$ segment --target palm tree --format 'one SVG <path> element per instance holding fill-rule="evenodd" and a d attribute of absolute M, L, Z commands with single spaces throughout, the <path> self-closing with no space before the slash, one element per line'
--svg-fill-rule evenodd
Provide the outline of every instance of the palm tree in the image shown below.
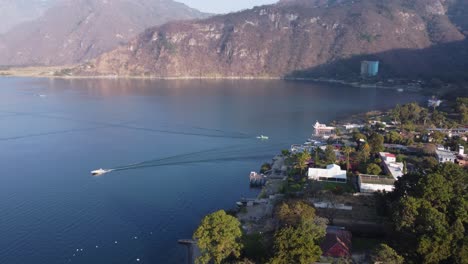
<path fill-rule="evenodd" d="M 301 176 L 303 175 L 303 171 L 308 167 L 309 160 L 310 162 L 311 157 L 310 153 L 307 151 L 305 151 L 297 155 L 297 161 L 296 168 L 299 168 L 301 171 Z"/>
<path fill-rule="evenodd" d="M 347 146 L 345 146 L 343 150 L 343 151 L 346 156 L 346 166 L 348 172 L 350 168 L 350 154 L 354 152 L 355 150 L 354 148 Z"/>

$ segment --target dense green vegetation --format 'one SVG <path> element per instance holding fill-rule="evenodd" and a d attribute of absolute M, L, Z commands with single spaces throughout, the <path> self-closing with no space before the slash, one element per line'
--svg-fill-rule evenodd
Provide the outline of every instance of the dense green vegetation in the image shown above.
<path fill-rule="evenodd" d="M 219 215 L 210 220 L 204 221 L 197 231 L 195 239 L 203 240 L 201 263 L 219 263 L 224 260 L 228 263 L 269 263 L 273 264 L 292 263 L 313 263 L 319 260 L 328 261 L 322 254 L 319 244 L 325 235 L 326 224 L 349 218 L 385 223 L 378 236 L 370 240 L 361 233 L 361 238 L 372 242 L 360 247 L 361 252 L 367 252 L 366 260 L 372 263 L 409 264 L 426 263 L 459 264 L 468 262 L 468 191 L 468 171 L 455 164 L 439 164 L 434 155 L 436 144 L 442 144 L 454 150 L 460 145 L 468 147 L 461 135 L 450 137 L 442 132 L 431 132 L 426 129 L 433 127 L 452 128 L 468 125 L 468 98 L 458 98 L 455 103 L 451 100 L 442 107 L 428 109 L 413 103 L 398 106 L 387 114 L 377 113 L 372 116 L 374 122 L 359 130 L 345 134 L 342 140 L 327 142 L 331 144 L 343 144 L 342 152 L 344 159 L 337 160 L 334 146 L 328 144 L 325 149 L 316 147 L 312 152 L 291 153 L 287 150 L 282 151 L 288 171 L 286 181 L 280 185 L 285 198 L 275 205 L 274 216 L 275 226 L 266 233 L 241 234 L 238 223 Z M 380 193 L 369 199 L 352 196 L 357 175 L 361 173 L 376 175 L 385 175 L 378 152 L 387 151 L 396 154 L 396 161 L 403 163 L 403 175 L 395 183 L 395 190 L 390 193 Z M 324 167 L 335 162 L 348 170 L 348 183 L 309 181 L 305 173 L 309 167 Z M 315 198 L 323 199 L 331 204 L 350 203 L 357 212 L 338 213 L 336 208 L 316 209 L 308 203 Z M 262 171 L 271 170 L 271 164 L 263 164 Z M 351 263 L 346 259 L 338 259 L 334 263 Z M 383 143 L 399 144 L 389 146 Z M 317 212 L 324 218 L 317 217 Z"/>
<path fill-rule="evenodd" d="M 202 221 L 200 225 L 194 233 L 194 237 L 201 252 L 201 256 L 197 259 L 197 263 L 205 264 L 210 263 L 218 264 L 230 256 L 239 257 L 241 251 L 242 245 L 240 241 L 242 234 L 240 227 L 240 222 L 235 217 L 228 215 L 225 211 L 221 210 L 214 213 L 207 215 Z"/>
<path fill-rule="evenodd" d="M 408 263 L 466 263 L 468 256 L 467 226 L 468 222 L 468 172 L 456 165 L 448 163 L 436 167 L 428 173 L 411 173 L 404 176 L 397 181 L 395 191 L 387 195 L 390 203 L 389 213 L 394 225 L 394 229 L 397 234 L 395 241 L 396 248 L 404 256 Z"/>
<path fill-rule="evenodd" d="M 430 127 L 451 128 L 468 124 L 468 98 L 461 97 L 456 99 L 456 103 L 449 102 L 444 108 L 443 111 L 433 107 L 429 109 L 420 106 L 416 103 L 412 103 L 403 105 L 402 106 L 398 105 L 391 111 L 390 115 L 395 123 L 400 123 L 400 129 L 407 131 L 421 131 L 426 128 Z M 399 141 L 398 138 L 390 138 L 394 141 Z M 394 133 L 393 136 L 397 136 Z"/>
<path fill-rule="evenodd" d="M 385 244 L 379 244 L 374 250 L 374 251 L 371 256 L 371 260 L 375 263 L 394 264 L 402 264 L 404 263 L 404 259 L 402 256 L 398 255 L 396 251 L 387 245 Z"/>
<path fill-rule="evenodd" d="M 275 234 L 274 244 L 275 254 L 269 262 L 273 264 L 296 263 L 312 263 L 320 259 L 322 252 L 318 244 L 325 235 L 326 221 L 316 217 L 314 208 L 308 204 L 302 201 L 290 201 L 281 204 L 277 209 L 276 216 L 280 223 L 281 227 Z"/>

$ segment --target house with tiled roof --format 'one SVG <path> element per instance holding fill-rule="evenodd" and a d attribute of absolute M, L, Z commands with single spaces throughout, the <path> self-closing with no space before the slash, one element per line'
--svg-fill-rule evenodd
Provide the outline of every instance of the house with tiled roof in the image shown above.
<path fill-rule="evenodd" d="M 352 234 L 348 231 L 343 228 L 331 226 L 327 226 L 326 235 L 320 246 L 322 250 L 322 256 L 327 257 L 340 258 L 347 257 L 351 257 L 352 239 Z"/>

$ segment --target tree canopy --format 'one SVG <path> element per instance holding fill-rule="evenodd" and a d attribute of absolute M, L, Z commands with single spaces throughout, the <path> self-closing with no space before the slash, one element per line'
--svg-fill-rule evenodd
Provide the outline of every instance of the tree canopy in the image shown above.
<path fill-rule="evenodd" d="M 404 263 L 404 259 L 402 256 L 398 255 L 396 251 L 387 245 L 385 244 L 379 244 L 374 250 L 374 251 L 371 256 L 371 259 L 373 263 L 394 264 L 402 264 Z"/>
<path fill-rule="evenodd" d="M 393 212 L 393 220 L 395 227 L 401 238 L 402 251 L 406 254 L 409 259 L 416 263 L 437 263 L 441 262 L 452 263 L 462 263 L 467 254 L 466 228 L 468 221 L 468 204 L 467 200 L 468 172 L 456 165 L 447 163 L 440 165 L 427 174 L 415 173 L 405 175 L 397 181 L 395 190 L 392 195 L 394 199 Z"/>
<path fill-rule="evenodd" d="M 276 214 L 281 223 L 281 228 L 275 235 L 274 248 L 275 246 L 275 255 L 269 262 L 273 264 L 296 263 L 312 263 L 318 260 L 322 253 L 318 244 L 325 235 L 326 223 L 323 219 L 316 217 L 314 208 L 303 201 L 289 201 L 280 205 L 277 210 Z"/>
<path fill-rule="evenodd" d="M 343 152 L 346 156 L 346 169 L 349 170 L 350 168 L 350 154 L 354 152 L 355 150 L 354 148 L 347 146 L 346 145 L 343 149 Z"/>
<path fill-rule="evenodd" d="M 460 120 L 461 124 L 468 124 L 468 97 L 464 97 L 466 98 L 457 98 L 457 109 L 460 114 Z"/>
<path fill-rule="evenodd" d="M 240 222 L 234 217 L 227 214 L 224 210 L 221 210 L 204 217 L 200 225 L 194 233 L 194 237 L 201 252 L 201 256 L 196 261 L 199 263 L 206 264 L 212 262 L 216 264 L 220 264 L 223 260 L 232 255 L 236 257 L 240 257 L 241 246 L 242 248 L 240 241 L 242 234 L 240 227 Z"/>
<path fill-rule="evenodd" d="M 297 226 L 305 219 L 315 219 L 315 208 L 308 204 L 303 201 L 293 200 L 292 201 L 284 202 L 279 205 L 276 210 L 276 217 L 280 222 L 281 226 Z"/>
<path fill-rule="evenodd" d="M 375 175 L 379 175 L 382 171 L 379 165 L 372 163 L 368 165 L 366 169 L 367 170 L 367 174 Z"/>
<path fill-rule="evenodd" d="M 305 174 L 304 173 L 304 171 L 308 166 L 309 162 L 311 158 L 311 156 L 309 152 L 307 151 L 305 151 L 298 154 L 297 155 L 297 165 L 296 163 L 295 167 L 301 170 L 301 175 Z"/>
<path fill-rule="evenodd" d="M 359 151 L 358 154 L 360 161 L 367 163 L 368 159 L 370 158 L 370 154 L 371 152 L 369 144 L 365 143 Z"/>
<path fill-rule="evenodd" d="M 275 251 L 276 253 L 269 263 L 273 264 L 302 263 L 313 263 L 319 259 L 322 253 L 320 246 L 318 244 L 325 235 L 325 229 L 320 227 L 309 221 L 302 221 L 297 227 L 291 226 L 283 228 L 276 233 L 275 238 Z"/>
<path fill-rule="evenodd" d="M 370 137 L 368 141 L 371 153 L 375 153 L 382 152 L 384 149 L 384 137 L 381 135 L 377 133 L 373 133 Z"/>
<path fill-rule="evenodd" d="M 328 164 L 334 164 L 336 161 L 336 154 L 335 154 L 333 146 L 329 145 L 328 144 L 325 150 L 325 162 Z"/>
<path fill-rule="evenodd" d="M 398 132 L 394 131 L 390 131 L 385 137 L 385 141 L 389 143 L 398 144 L 402 142 L 403 138 Z"/>

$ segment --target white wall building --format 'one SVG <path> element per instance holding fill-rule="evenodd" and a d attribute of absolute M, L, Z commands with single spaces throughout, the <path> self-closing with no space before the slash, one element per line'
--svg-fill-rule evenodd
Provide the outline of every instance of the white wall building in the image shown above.
<path fill-rule="evenodd" d="M 396 162 L 396 155 L 386 152 L 381 152 L 379 153 L 382 160 L 382 161 L 392 163 Z"/>
<path fill-rule="evenodd" d="M 437 149 L 436 152 L 436 156 L 439 163 L 444 163 L 448 162 L 453 163 L 455 162 L 456 156 L 452 151 L 443 149 Z"/>
<path fill-rule="evenodd" d="M 314 168 L 309 168 L 308 173 L 308 178 L 312 180 L 322 181 L 326 181 L 341 182 L 346 183 L 347 179 L 347 175 L 346 170 L 342 170 L 341 167 L 335 164 L 329 164 L 326 169 Z"/>
<path fill-rule="evenodd" d="M 396 155 L 386 152 L 380 152 L 379 154 L 382 160 L 382 165 L 384 166 L 386 173 L 390 174 L 395 180 L 399 180 L 397 179 L 405 174 L 403 172 L 404 168 L 404 164 L 400 162 L 396 162 Z"/>
<path fill-rule="evenodd" d="M 358 182 L 359 188 L 361 193 L 370 193 L 382 191 L 391 192 L 395 189 L 394 188 L 395 179 L 384 176 L 370 175 L 366 175 L 362 174 L 358 176 Z"/>

